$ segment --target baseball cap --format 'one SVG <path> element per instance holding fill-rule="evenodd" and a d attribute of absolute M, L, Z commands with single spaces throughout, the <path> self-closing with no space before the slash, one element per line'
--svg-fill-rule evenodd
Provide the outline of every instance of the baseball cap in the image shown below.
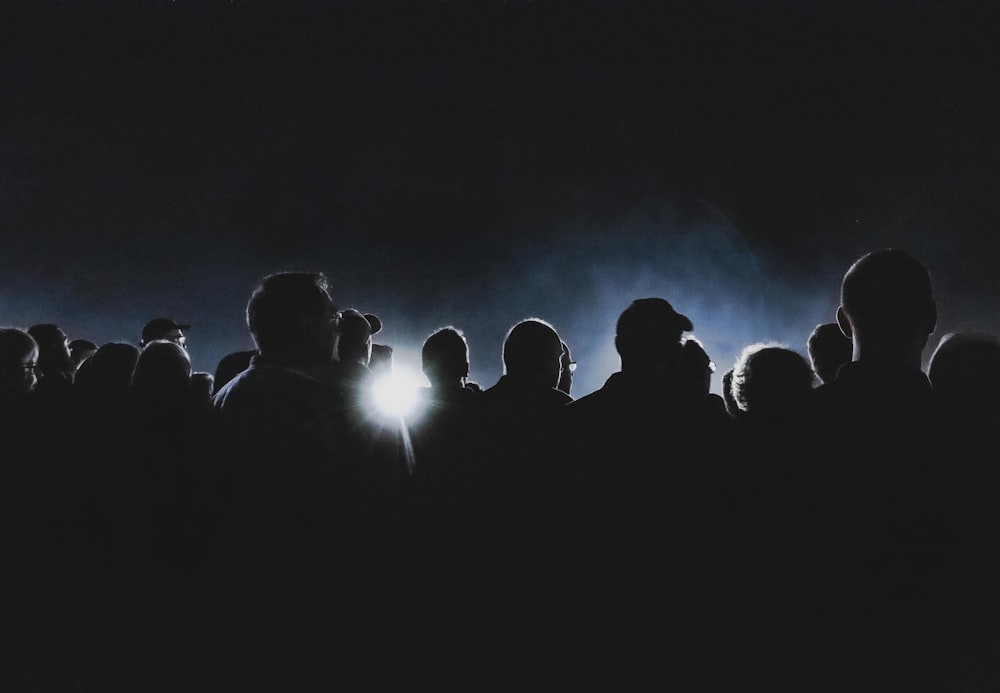
<path fill-rule="evenodd" d="M 174 330 L 179 330 L 183 331 L 191 328 L 190 324 L 179 323 L 170 318 L 162 317 L 158 317 L 148 322 L 142 330 L 142 343 L 164 338 L 168 333 Z"/>
<path fill-rule="evenodd" d="M 639 334 L 659 331 L 665 329 L 676 332 L 679 336 L 682 332 L 692 331 L 693 327 L 691 320 L 686 316 L 677 312 L 670 303 L 661 298 L 643 298 L 633 301 L 629 306 L 620 316 L 616 326 L 616 334 L 620 335 Z"/>
<path fill-rule="evenodd" d="M 381 330 L 382 326 L 381 320 L 375 314 L 363 314 L 354 309 L 347 309 L 341 312 L 342 322 L 342 328 L 345 333 L 358 334 L 367 326 L 369 335 L 375 335 Z"/>

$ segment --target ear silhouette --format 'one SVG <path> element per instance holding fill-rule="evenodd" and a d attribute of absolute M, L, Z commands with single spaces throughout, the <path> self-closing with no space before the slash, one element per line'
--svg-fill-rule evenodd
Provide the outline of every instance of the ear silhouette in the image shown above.
<path fill-rule="evenodd" d="M 837 310 L 837 323 L 845 337 L 849 339 L 853 339 L 853 332 L 851 324 L 846 312 L 842 306 L 839 306 Z"/>

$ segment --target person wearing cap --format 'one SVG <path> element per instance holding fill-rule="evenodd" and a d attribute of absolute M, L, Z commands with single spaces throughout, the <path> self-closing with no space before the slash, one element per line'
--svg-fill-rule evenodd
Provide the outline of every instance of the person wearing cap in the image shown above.
<path fill-rule="evenodd" d="M 372 337 L 382 330 L 381 320 L 374 314 L 364 314 L 354 309 L 345 309 L 341 314 L 341 333 L 337 347 L 337 357 L 343 363 L 357 363 L 366 367 L 370 365 L 372 350 Z"/>
<path fill-rule="evenodd" d="M 381 320 L 373 314 L 364 314 L 352 307 L 341 311 L 341 328 L 336 350 L 337 358 L 331 365 L 331 378 L 338 385 L 346 388 L 350 396 L 355 400 L 357 413 L 363 416 L 372 408 L 370 388 L 375 375 L 370 366 L 373 348 L 372 336 L 381 330 Z"/>
<path fill-rule="evenodd" d="M 139 345 L 141 349 L 154 340 L 168 340 L 186 348 L 186 336 L 184 332 L 190 329 L 192 325 L 180 323 L 170 318 L 160 317 L 149 321 L 143 328 Z"/>
<path fill-rule="evenodd" d="M 552 497 L 560 547 L 569 547 L 564 572 L 565 593 L 558 597 L 567 615 L 564 646 L 555 656 L 567 662 L 585 660 L 595 662 L 580 685 L 614 689 L 621 671 L 629 670 L 635 681 L 657 679 L 669 688 L 687 689 L 715 665 L 704 657 L 723 651 L 711 626 L 726 607 L 725 591 L 718 586 L 722 571 L 715 556 L 725 545 L 718 540 L 719 504 L 716 484 L 706 477 L 723 455 L 727 436 L 718 434 L 718 407 L 705 406 L 705 390 L 691 387 L 683 349 L 685 334 L 693 330 L 692 321 L 661 297 L 646 297 L 633 300 L 617 318 L 613 339 L 621 364 L 600 389 L 567 403 L 556 427 L 565 479 L 559 494 Z M 666 680 L 654 652 L 671 652 L 672 668 Z M 574 616 L 574 603 L 587 603 L 586 617 Z"/>

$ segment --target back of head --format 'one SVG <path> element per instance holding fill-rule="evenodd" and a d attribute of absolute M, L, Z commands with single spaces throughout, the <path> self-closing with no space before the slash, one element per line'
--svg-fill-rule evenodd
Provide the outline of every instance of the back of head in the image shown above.
<path fill-rule="evenodd" d="M 422 370 L 433 387 L 450 384 L 461 386 L 462 380 L 468 376 L 469 366 L 469 353 L 467 341 L 460 330 L 450 326 L 438 329 L 425 339 L 421 352 Z"/>
<path fill-rule="evenodd" d="M 807 348 L 809 359 L 816 374 L 824 384 L 833 381 L 840 366 L 851 361 L 853 349 L 852 341 L 845 335 L 838 324 L 834 322 L 818 324 L 809 335 L 807 342 Z"/>
<path fill-rule="evenodd" d="M 670 303 L 660 297 L 636 299 L 621 314 L 616 325 L 615 346 L 621 358 L 623 371 L 640 372 L 660 376 L 669 374 L 673 369 L 680 354 L 682 333 L 694 329 L 690 319 L 674 310 Z"/>
<path fill-rule="evenodd" d="M 715 370 L 715 365 L 699 340 L 689 335 L 682 342 L 677 372 L 677 383 L 687 392 L 693 395 L 708 395 L 711 387 L 711 377 Z"/>
<path fill-rule="evenodd" d="M 74 364 L 77 368 L 87 359 L 93 355 L 98 350 L 98 345 L 92 341 L 86 339 L 78 338 L 70 341 L 68 345 Z"/>
<path fill-rule="evenodd" d="M 142 397 L 154 398 L 180 396 L 190 391 L 190 380 L 192 369 L 190 358 L 186 350 L 175 342 L 167 340 L 155 340 L 145 346 L 139 354 L 133 375 L 132 386 L 133 391 Z"/>
<path fill-rule="evenodd" d="M 731 385 L 733 399 L 743 412 L 756 415 L 770 415 L 786 413 L 813 389 L 815 382 L 815 374 L 808 360 L 796 351 L 779 345 L 758 344 L 745 347 L 734 365 Z"/>
<path fill-rule="evenodd" d="M 847 319 L 856 338 L 863 340 L 871 336 L 877 339 L 904 339 L 914 335 L 928 336 L 933 331 L 937 316 L 930 273 L 924 264 L 902 250 L 891 248 L 869 253 L 856 260 L 844 275 L 841 290 L 841 310 Z"/>
<path fill-rule="evenodd" d="M 264 277 L 253 292 L 246 309 L 247 324 L 260 355 L 270 362 L 288 365 L 319 365 L 332 360 L 336 343 L 336 309 L 329 291 L 327 279 L 323 273 L 305 272 L 279 272 Z"/>
<path fill-rule="evenodd" d="M 341 314 L 341 332 L 337 346 L 337 355 L 339 360 L 343 362 L 355 362 L 368 366 L 371 359 L 372 343 L 371 339 L 373 334 L 377 333 L 381 328 L 381 322 L 376 316 L 362 313 L 354 309 L 345 309 Z"/>
<path fill-rule="evenodd" d="M 186 337 L 183 332 L 191 328 L 191 324 L 180 323 L 171 318 L 163 317 L 158 317 L 147 322 L 142 331 L 139 345 L 142 347 L 151 342 L 157 340 L 166 340 L 173 341 L 186 348 Z"/>
<path fill-rule="evenodd" d="M 928 364 L 928 376 L 935 390 L 939 392 L 955 407 L 962 411 L 974 409 L 984 412 L 997 410 L 1000 405 L 1000 336 L 987 333 L 967 331 L 950 333 L 943 336 L 934 351 Z"/>
<path fill-rule="evenodd" d="M 82 364 L 77 374 L 76 383 L 81 392 L 97 394 L 108 394 L 123 393 L 130 387 L 135 369 L 141 350 L 132 344 L 124 342 L 110 342 L 100 346 L 94 354 Z"/>
<path fill-rule="evenodd" d="M 190 379 L 192 392 L 196 399 L 203 401 L 209 401 L 214 393 L 214 374 L 204 371 L 197 371 L 191 373 Z"/>
<path fill-rule="evenodd" d="M 217 391 L 237 375 L 245 370 L 249 367 L 253 357 L 258 352 L 255 350 L 239 350 L 225 355 L 218 361 L 213 378 L 213 391 Z"/>
<path fill-rule="evenodd" d="M 562 341 L 555 329 L 549 322 L 536 318 L 529 318 L 516 324 L 508 331 L 503 344 L 502 354 L 505 374 L 518 379 L 534 382 L 554 389 L 558 384 L 561 369 Z"/>
<path fill-rule="evenodd" d="M 372 343 L 371 348 L 371 354 L 369 362 L 369 366 L 376 375 L 382 376 L 391 374 L 393 370 L 394 350 L 392 346 L 383 344 Z"/>

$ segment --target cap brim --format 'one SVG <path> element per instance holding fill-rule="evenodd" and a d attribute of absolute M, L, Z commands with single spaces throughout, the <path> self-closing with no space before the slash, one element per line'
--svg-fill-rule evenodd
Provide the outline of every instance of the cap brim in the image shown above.
<path fill-rule="evenodd" d="M 382 325 L 380 318 L 373 314 L 364 314 L 365 319 L 366 319 L 370 326 L 371 330 L 370 334 L 374 335 L 381 331 Z"/>

